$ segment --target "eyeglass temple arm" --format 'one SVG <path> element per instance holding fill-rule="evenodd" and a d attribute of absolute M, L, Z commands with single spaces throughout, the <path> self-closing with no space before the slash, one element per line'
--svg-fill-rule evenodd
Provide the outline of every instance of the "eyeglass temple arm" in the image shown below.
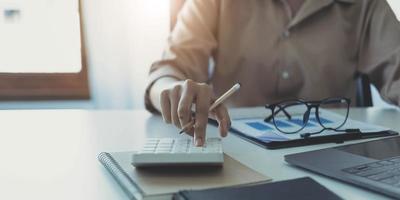
<path fill-rule="evenodd" d="M 277 112 L 275 112 L 264 119 L 265 122 L 270 122 L 272 119 L 272 117 L 276 116 L 281 110 L 289 120 L 291 119 L 291 115 L 284 109 L 288 106 L 290 105 L 285 105 L 286 106 L 282 107 L 279 105 L 277 105 L 279 108 Z M 293 104 L 289 104 L 291 105 Z"/>
<path fill-rule="evenodd" d="M 349 104 L 351 102 L 349 102 L 350 100 L 343 98 L 339 98 L 341 99 L 329 99 L 324 101 L 324 104 L 334 104 L 341 103 L 345 103 Z"/>
<path fill-rule="evenodd" d="M 331 100 L 326 101 L 323 103 L 328 104 L 332 104 L 343 103 L 341 102 L 345 100 L 340 99 L 333 99 Z"/>
<path fill-rule="evenodd" d="M 311 136 L 319 134 L 326 130 L 331 130 L 336 132 L 340 132 L 351 133 L 360 134 L 362 133 L 361 130 L 356 128 L 357 129 L 344 129 L 344 130 L 328 128 L 325 128 L 320 131 L 312 133 L 304 133 L 300 134 L 300 137 L 303 138 L 309 138 Z"/>

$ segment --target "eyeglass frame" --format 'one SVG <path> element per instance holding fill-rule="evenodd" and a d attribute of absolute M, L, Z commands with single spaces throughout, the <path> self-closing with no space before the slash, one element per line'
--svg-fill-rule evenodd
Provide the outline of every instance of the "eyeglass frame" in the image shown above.
<path fill-rule="evenodd" d="M 315 109 L 315 115 L 317 120 L 319 124 L 322 128 L 323 129 L 319 131 L 314 133 L 310 133 L 302 134 L 301 137 L 308 137 L 315 134 L 318 134 L 326 130 L 330 130 L 337 131 L 346 123 L 349 115 L 350 109 L 351 100 L 349 98 L 341 97 L 329 97 L 331 98 L 327 98 L 317 101 L 306 101 L 302 99 L 286 100 L 277 103 L 271 104 L 266 104 L 264 108 L 272 110 L 271 111 L 271 115 L 265 118 L 264 121 L 268 123 L 269 121 L 269 124 L 272 118 L 272 120 L 274 125 L 277 130 L 285 134 L 295 134 L 301 131 L 307 126 L 310 116 L 311 111 L 314 107 Z M 307 106 L 306 112 L 302 115 L 307 114 L 307 119 L 302 127 L 298 130 L 294 132 L 287 132 L 280 130 L 276 124 L 275 117 L 278 113 L 282 111 L 286 116 L 289 120 L 291 120 L 291 116 L 290 115 L 285 109 L 285 107 L 283 108 L 279 106 L 280 105 L 285 103 L 286 102 L 298 102 L 303 104 Z M 319 114 L 319 109 L 322 104 L 329 100 L 339 100 L 339 102 L 345 101 L 347 105 L 346 107 L 347 109 L 345 119 L 341 125 L 335 128 L 327 127 L 324 126 L 320 119 Z M 279 109 L 275 114 L 275 109 L 278 105 Z M 347 130 L 343 131 L 347 132 Z"/>

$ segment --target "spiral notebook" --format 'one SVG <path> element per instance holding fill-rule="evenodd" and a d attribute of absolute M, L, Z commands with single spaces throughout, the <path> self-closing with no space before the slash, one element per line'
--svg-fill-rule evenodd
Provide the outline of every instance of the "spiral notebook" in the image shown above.
<path fill-rule="evenodd" d="M 113 177 L 130 199 L 140 199 L 153 200 L 172 199 L 173 194 L 181 190 L 206 189 L 223 187 L 247 185 L 268 182 L 272 179 L 253 170 L 245 166 L 239 162 L 226 155 L 225 154 L 223 167 L 188 167 L 184 168 L 180 167 L 168 167 L 137 169 L 131 165 L 131 157 L 134 152 L 122 152 L 108 153 L 104 152 L 99 154 L 98 159 Z"/>

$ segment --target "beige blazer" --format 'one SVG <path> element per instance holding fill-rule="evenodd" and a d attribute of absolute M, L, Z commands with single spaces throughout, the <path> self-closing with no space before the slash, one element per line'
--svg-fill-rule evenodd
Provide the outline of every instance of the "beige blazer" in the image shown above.
<path fill-rule="evenodd" d="M 356 86 L 354 76 L 358 71 L 369 75 L 372 83 L 376 85 L 384 99 L 394 104 L 400 104 L 400 25 L 386 0 L 306 0 L 295 16 L 288 5 L 284 0 L 189 0 L 185 5 L 180 14 L 176 25 L 168 40 L 168 44 L 161 59 L 155 62 L 150 69 L 148 89 L 159 78 L 169 76 L 184 80 L 191 79 L 200 82 L 206 82 L 212 85 L 217 97 L 238 81 L 242 84 L 241 90 L 226 102 L 228 106 L 258 106 L 287 99 L 300 98 L 308 100 L 316 100 L 334 96 L 344 96 L 354 100 Z M 149 110 L 154 110 L 149 100 L 148 91 L 146 97 L 146 105 Z M 210 68 L 210 60 L 215 64 Z"/>

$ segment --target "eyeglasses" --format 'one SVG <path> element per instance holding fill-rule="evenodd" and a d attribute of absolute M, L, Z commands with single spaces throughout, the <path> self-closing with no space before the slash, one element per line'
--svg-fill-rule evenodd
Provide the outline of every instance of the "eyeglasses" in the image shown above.
<path fill-rule="evenodd" d="M 319 101 L 305 101 L 300 99 L 296 100 L 292 100 L 280 102 L 275 104 L 266 105 L 265 107 L 271 110 L 271 114 L 263 120 L 267 123 L 272 123 L 278 131 L 287 134 L 294 134 L 302 131 L 305 127 L 310 126 L 315 126 L 315 124 L 307 122 L 312 121 L 317 123 L 323 128 L 319 131 L 310 133 L 305 133 L 301 134 L 301 137 L 306 138 L 311 136 L 317 134 L 321 133 L 326 130 L 339 131 L 347 132 L 347 130 L 339 130 L 346 122 L 348 118 L 351 100 L 347 98 L 329 98 Z M 333 121 L 328 119 L 324 116 L 324 112 L 320 112 L 320 108 L 342 108 L 346 110 L 345 115 Z M 315 115 L 311 115 L 314 107 Z M 289 124 L 285 122 L 291 122 Z"/>

